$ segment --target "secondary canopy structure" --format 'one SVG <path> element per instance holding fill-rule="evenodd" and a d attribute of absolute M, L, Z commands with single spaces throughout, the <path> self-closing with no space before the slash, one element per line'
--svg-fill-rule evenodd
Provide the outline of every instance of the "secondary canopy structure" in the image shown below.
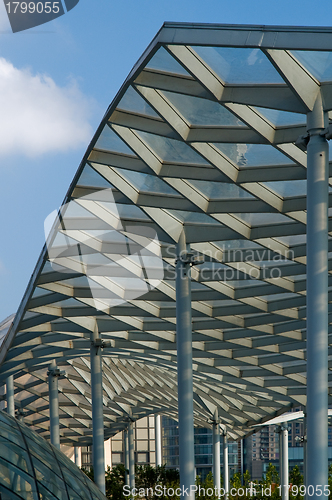
<path fill-rule="evenodd" d="M 328 128 L 328 113 L 332 108 L 332 29 L 178 24 L 166 23 L 134 67 L 104 117 L 73 180 L 59 214 L 49 222 L 54 224 L 12 326 L 4 337 L 1 355 L 0 380 L 14 374 L 15 399 L 25 412 L 25 421 L 48 436 L 48 393 L 45 379 L 48 366 L 54 358 L 67 374 L 59 380 L 61 434 L 63 443 L 86 443 L 91 441 L 90 340 L 99 336 L 103 342 L 103 401 L 106 438 L 125 426 L 129 415 L 135 418 L 158 411 L 175 416 L 177 411 L 175 267 L 177 242 L 183 235 L 191 253 L 191 282 L 194 407 L 195 422 L 205 425 L 216 409 L 232 438 L 245 434 L 253 423 L 267 420 L 293 406 L 306 405 L 306 286 L 307 118 L 319 105 L 326 118 L 320 129 Z"/>

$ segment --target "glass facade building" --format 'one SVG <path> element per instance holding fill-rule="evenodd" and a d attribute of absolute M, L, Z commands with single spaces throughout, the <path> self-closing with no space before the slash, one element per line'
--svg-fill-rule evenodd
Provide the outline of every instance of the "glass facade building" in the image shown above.
<path fill-rule="evenodd" d="M 194 432 L 195 465 L 196 469 L 196 475 L 199 475 L 203 481 L 208 473 L 212 471 L 213 456 L 212 451 L 212 429 L 203 427 L 195 427 Z M 162 420 L 163 432 L 163 463 L 170 468 L 179 468 L 179 429 L 178 422 L 174 420 L 164 416 Z M 228 442 L 228 452 L 229 470 L 231 478 L 239 469 L 238 450 L 239 446 L 239 442 Z M 223 473 L 223 451 L 221 445 L 221 473 Z"/>
<path fill-rule="evenodd" d="M 155 437 L 154 416 L 150 416 L 148 417 L 144 417 L 133 423 L 134 452 L 135 464 L 142 465 L 148 464 L 155 467 Z M 109 447 L 109 462 L 105 462 L 105 466 L 112 466 L 125 463 L 125 452 L 124 433 L 122 430 L 110 439 L 108 444 L 104 444 Z M 81 448 L 81 458 L 83 467 L 89 469 L 93 466 L 92 461 L 92 446 L 91 446 Z"/>
<path fill-rule="evenodd" d="M 106 498 L 86 475 L 70 460 L 61 452 L 20 422 L 0 411 L 0 447 L 1 451 L 0 462 L 0 500 L 102 500 Z"/>

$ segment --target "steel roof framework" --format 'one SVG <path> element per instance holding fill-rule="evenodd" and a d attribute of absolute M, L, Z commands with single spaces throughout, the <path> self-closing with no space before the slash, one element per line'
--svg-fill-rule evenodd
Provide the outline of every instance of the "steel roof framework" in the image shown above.
<path fill-rule="evenodd" d="M 319 94 L 326 112 L 332 111 L 332 33 L 331 29 L 203 25 L 180 25 L 167 23 L 162 29 L 130 74 L 101 122 L 64 201 L 76 208 L 64 215 L 66 226 L 53 227 L 53 246 L 62 252 L 61 262 L 51 264 L 45 247 L 11 329 L 6 333 L 1 354 L 1 380 L 14 373 L 16 402 L 25 409 L 25 420 L 48 436 L 48 395 L 45 380 L 46 368 L 55 357 L 59 366 L 66 366 L 67 377 L 59 381 L 62 442 L 88 443 L 91 438 L 91 407 L 89 350 L 91 333 L 97 331 L 109 345 L 103 349 L 103 396 L 106 437 L 127 426 L 128 415 L 138 417 L 160 410 L 175 417 L 177 411 L 176 370 L 175 246 L 183 230 L 193 253 L 204 261 L 192 267 L 192 290 L 194 407 L 196 422 L 205 426 L 216 408 L 232 437 L 245 434 L 252 423 L 266 420 L 292 406 L 306 405 L 306 153 L 298 137 L 307 135 L 306 114 L 311 111 Z M 165 275 L 155 288 L 137 298 L 127 298 L 125 288 L 137 274 L 136 262 L 126 255 L 119 264 L 124 275 L 94 278 L 95 296 L 79 259 L 116 261 L 107 234 L 114 226 L 114 209 L 106 203 L 111 189 L 122 225 L 118 233 L 132 241 L 136 227 L 154 231 L 160 243 Z M 78 259 L 64 243 L 63 237 L 80 244 L 82 255 Z M 108 294 L 119 300 L 108 307 Z"/>

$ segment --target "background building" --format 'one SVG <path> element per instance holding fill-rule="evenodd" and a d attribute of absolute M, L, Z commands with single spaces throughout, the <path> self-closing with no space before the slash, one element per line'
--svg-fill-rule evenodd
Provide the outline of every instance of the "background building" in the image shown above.
<path fill-rule="evenodd" d="M 136 421 L 134 427 L 135 463 L 139 465 L 147 464 L 152 466 L 156 466 L 155 445 L 155 421 L 154 416 L 149 416 Z M 208 473 L 212 471 L 212 429 L 203 427 L 195 427 L 195 458 L 196 474 L 200 476 L 204 480 Z M 179 468 L 179 437 L 178 422 L 170 418 L 162 416 L 162 439 L 163 463 L 168 468 Z M 125 462 L 124 432 L 120 432 L 113 437 L 105 442 L 105 447 L 106 465 L 113 466 Z M 241 472 L 241 442 L 234 442 L 230 441 L 228 444 L 229 464 L 230 478 L 237 472 Z M 82 467 L 89 468 L 92 466 L 92 447 L 81 447 L 81 461 Z M 223 473 L 223 451 L 221 445 L 221 473 Z"/>
<path fill-rule="evenodd" d="M 155 451 L 155 436 L 154 415 L 137 420 L 134 424 L 134 427 L 135 463 L 140 465 L 147 464 L 155 466 L 156 462 Z M 126 462 L 125 461 L 124 432 L 120 432 L 105 442 L 105 464 L 111 466 Z M 88 468 L 92 467 L 92 446 L 87 447 L 82 447 L 81 452 L 81 456 L 82 466 Z"/>
<path fill-rule="evenodd" d="M 229 441 L 228 445 L 229 463 L 229 473 L 231 478 L 237 472 L 241 473 L 248 470 L 252 479 L 257 480 L 263 477 L 270 462 L 279 470 L 279 434 L 277 425 L 269 425 L 258 429 L 255 433 L 242 440 L 235 442 Z M 155 466 L 155 442 L 154 415 L 137 420 L 134 425 L 135 453 L 135 463 L 140 465 L 147 464 Z M 195 427 L 195 459 L 196 473 L 204 480 L 208 473 L 212 471 L 212 428 Z M 162 420 L 162 439 L 163 463 L 169 468 L 179 468 L 179 437 L 178 422 L 163 415 Z M 291 421 L 288 426 L 289 432 L 289 467 L 290 471 L 297 464 L 300 470 L 303 475 L 303 441 L 304 425 L 302 419 L 298 421 Z M 105 462 L 110 466 L 124 463 L 124 441 L 123 432 L 119 432 L 117 435 L 105 442 L 105 455 L 110 458 Z M 81 448 L 82 467 L 90 467 L 92 463 L 91 447 Z M 332 447 L 331 428 L 329 428 L 329 462 L 332 463 Z M 221 445 L 221 473 L 223 476 L 223 450 Z M 301 407 L 292 411 L 301 411 Z"/>
<path fill-rule="evenodd" d="M 203 427 L 195 427 L 194 433 L 195 459 L 196 475 L 200 475 L 203 481 L 208 473 L 212 471 L 212 429 Z M 163 439 L 163 460 L 167 467 L 175 468 L 179 466 L 179 437 L 178 422 L 166 417 L 162 417 Z M 229 442 L 228 446 L 229 464 L 230 476 L 237 472 L 241 472 L 241 465 L 239 460 L 238 451 L 240 447 L 240 443 L 236 442 Z M 221 474 L 223 467 L 223 451 L 221 445 Z"/>
<path fill-rule="evenodd" d="M 248 470 L 253 479 L 260 479 L 265 472 L 267 467 L 270 462 L 275 464 L 279 464 L 279 436 L 277 432 L 277 426 L 273 425 L 271 425 L 260 428 L 254 434 L 243 440 L 244 442 L 244 470 Z"/>

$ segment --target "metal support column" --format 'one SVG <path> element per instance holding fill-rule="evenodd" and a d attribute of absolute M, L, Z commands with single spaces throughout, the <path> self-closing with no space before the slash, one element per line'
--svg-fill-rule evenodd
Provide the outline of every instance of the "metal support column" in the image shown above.
<path fill-rule="evenodd" d="M 98 337 L 98 333 L 94 331 L 91 341 L 90 355 L 91 377 L 92 412 L 93 449 L 93 459 L 94 481 L 104 495 L 105 493 L 105 470 L 104 447 L 104 433 L 103 410 L 103 398 L 102 375 L 102 358 L 101 351 L 103 344 L 101 338 Z"/>
<path fill-rule="evenodd" d="M 228 454 L 228 446 L 227 435 L 226 430 L 223 435 L 223 475 L 224 473 L 223 479 L 224 479 L 223 483 L 223 487 L 225 491 L 226 495 L 229 491 L 229 475 Z"/>
<path fill-rule="evenodd" d="M 49 393 L 49 407 L 50 429 L 50 440 L 53 445 L 59 449 L 60 449 L 60 441 L 59 418 L 59 407 L 58 384 L 58 380 L 60 375 L 60 371 L 57 366 L 55 360 L 53 360 L 50 365 L 47 373 L 48 377 Z"/>
<path fill-rule="evenodd" d="M 15 410 L 14 389 L 14 379 L 13 374 L 6 379 L 6 391 L 7 409 L 7 413 L 12 416 L 15 417 Z"/>
<path fill-rule="evenodd" d="M 328 114 L 323 111 L 321 95 L 318 94 L 313 110 L 307 114 L 307 128 L 309 139 L 307 146 L 307 289 L 307 405 L 307 455 L 308 459 L 307 474 L 307 487 L 313 486 L 314 492 L 312 500 L 320 498 L 316 491 L 316 485 L 328 485 L 328 203 L 329 149 L 324 129 L 328 126 Z"/>
<path fill-rule="evenodd" d="M 178 401 L 179 435 L 179 450 L 180 480 L 181 492 L 187 500 L 194 500 L 194 491 L 191 491 L 191 486 L 195 485 L 194 441 L 193 400 L 192 346 L 191 290 L 191 283 L 190 270 L 191 258 L 189 246 L 186 243 L 184 231 L 182 231 L 177 246 L 176 275 L 176 323 L 177 347 Z"/>
<path fill-rule="evenodd" d="M 217 408 L 215 411 L 212 426 L 213 424 L 213 475 L 214 485 L 218 492 L 220 489 L 220 428 Z"/>
<path fill-rule="evenodd" d="M 283 423 L 280 428 L 279 439 L 279 444 L 280 452 L 279 457 L 280 463 L 279 470 L 280 468 L 281 490 L 281 500 L 289 500 L 289 473 L 288 450 L 288 427 L 287 423 Z"/>
<path fill-rule="evenodd" d="M 243 484 L 244 465 L 244 461 L 243 444 L 243 439 L 241 439 L 240 442 L 240 459 L 241 461 L 240 466 L 241 480 L 241 484 Z"/>
<path fill-rule="evenodd" d="M 81 459 L 81 447 L 75 446 L 74 449 L 74 457 L 75 463 L 77 466 L 77 467 L 81 468 L 82 464 Z"/>
<path fill-rule="evenodd" d="M 155 414 L 155 450 L 156 462 L 156 466 L 161 466 L 162 464 L 162 436 L 161 419 L 161 415 L 157 414 L 156 416 Z"/>
<path fill-rule="evenodd" d="M 306 416 L 306 412 L 304 413 L 303 424 L 303 483 L 306 487 L 307 485 L 307 437 Z"/>
<path fill-rule="evenodd" d="M 125 475 L 125 484 L 129 486 L 130 486 L 129 481 L 129 445 L 128 434 L 128 430 L 127 428 L 124 432 L 124 451 L 125 455 L 124 459 L 126 472 Z"/>
<path fill-rule="evenodd" d="M 135 465 L 134 444 L 134 438 L 133 423 L 131 420 L 128 425 L 128 431 L 129 453 L 129 485 L 131 490 L 136 487 L 135 486 Z"/>

